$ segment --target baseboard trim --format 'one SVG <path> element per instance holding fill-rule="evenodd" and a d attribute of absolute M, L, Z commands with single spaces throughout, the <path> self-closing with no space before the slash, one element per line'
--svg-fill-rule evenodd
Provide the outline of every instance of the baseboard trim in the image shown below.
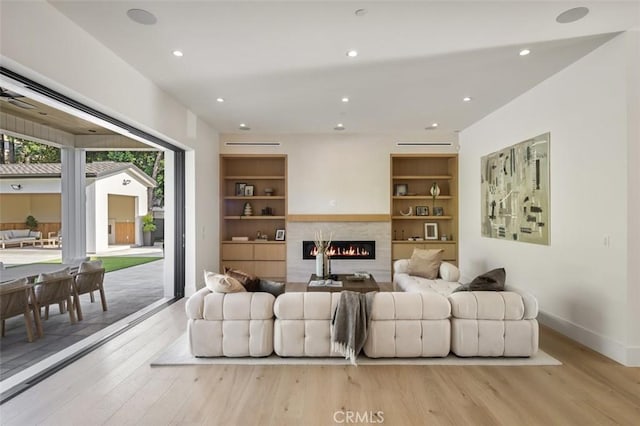
<path fill-rule="evenodd" d="M 537 319 L 540 323 L 557 331 L 564 335 L 625 366 L 637 366 L 640 359 L 640 348 L 635 348 L 627 347 L 623 344 L 600 334 L 564 319 L 548 313 L 540 311 Z M 633 356 L 631 352 L 636 352 Z M 634 358 L 636 362 L 633 362 Z"/>

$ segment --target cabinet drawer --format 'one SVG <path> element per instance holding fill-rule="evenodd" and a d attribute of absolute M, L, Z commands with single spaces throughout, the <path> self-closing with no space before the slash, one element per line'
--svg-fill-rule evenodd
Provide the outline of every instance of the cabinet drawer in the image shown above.
<path fill-rule="evenodd" d="M 253 244 L 222 244 L 222 260 L 253 260 Z"/>
<path fill-rule="evenodd" d="M 285 244 L 256 244 L 254 247 L 254 260 L 271 260 L 284 261 L 286 258 Z"/>
<path fill-rule="evenodd" d="M 221 268 L 220 273 L 224 273 L 224 267 L 242 271 L 251 274 L 256 274 L 255 272 L 254 261 L 239 261 L 221 260 Z"/>
<path fill-rule="evenodd" d="M 272 278 L 278 278 L 286 276 L 286 267 L 284 261 L 254 261 L 255 268 L 255 272 L 253 273 L 259 277 Z"/>

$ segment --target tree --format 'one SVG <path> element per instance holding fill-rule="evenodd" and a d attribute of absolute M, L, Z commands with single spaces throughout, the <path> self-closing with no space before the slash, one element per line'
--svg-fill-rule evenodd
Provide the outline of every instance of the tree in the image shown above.
<path fill-rule="evenodd" d="M 60 149 L 55 147 L 23 139 L 6 135 L 2 135 L 2 151 L 1 162 L 6 164 L 13 163 L 60 163 Z"/>

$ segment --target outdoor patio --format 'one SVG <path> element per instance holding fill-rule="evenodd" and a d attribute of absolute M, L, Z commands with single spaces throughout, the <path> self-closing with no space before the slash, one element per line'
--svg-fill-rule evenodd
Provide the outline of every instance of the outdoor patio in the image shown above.
<path fill-rule="evenodd" d="M 103 313 L 98 293 L 95 302 L 91 303 L 88 293 L 79 297 L 84 317 L 82 321 L 71 324 L 67 313 L 60 314 L 58 306 L 51 306 L 48 320 L 43 320 L 44 337 L 37 339 L 30 344 L 27 339 L 23 316 L 16 316 L 5 321 L 5 337 L 0 339 L 0 380 L 4 380 L 32 365 L 102 329 L 148 306 L 164 297 L 162 281 L 164 260 L 161 245 L 154 247 L 140 247 L 132 248 L 122 246 L 96 255 L 100 256 L 156 256 L 159 260 L 111 272 L 105 274 L 104 285 L 108 307 L 108 311 Z M 0 259 L 7 265 L 20 264 L 25 260 L 40 262 L 60 258 L 60 249 L 45 249 L 25 247 L 21 249 L 9 249 L 0 251 Z M 29 266 L 18 266 L 27 270 Z"/>

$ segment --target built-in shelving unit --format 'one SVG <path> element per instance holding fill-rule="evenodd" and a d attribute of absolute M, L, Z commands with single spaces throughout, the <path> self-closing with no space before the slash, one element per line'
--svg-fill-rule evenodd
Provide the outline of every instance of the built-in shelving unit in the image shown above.
<path fill-rule="evenodd" d="M 392 261 L 411 257 L 414 248 L 439 248 L 444 250 L 443 259 L 457 264 L 458 256 L 458 159 L 456 154 L 391 154 L 391 168 L 390 191 L 391 197 Z M 437 239 L 426 239 L 425 230 L 425 223 L 432 224 L 430 229 L 437 228 Z M 438 186 L 441 194 L 435 198 L 429 193 L 434 181 Z M 426 207 L 429 215 L 417 215 L 417 207 Z M 404 191 L 407 195 L 397 195 L 398 184 Z M 436 215 L 434 207 L 442 210 L 441 215 Z M 406 215 L 411 209 L 411 215 Z M 419 238 L 411 241 L 410 238 Z M 446 240 L 441 239 L 445 236 Z"/>
<path fill-rule="evenodd" d="M 286 230 L 287 198 L 287 155 L 257 155 L 223 154 L 220 157 L 220 180 L 221 218 L 220 222 L 221 254 L 221 272 L 226 267 L 238 269 L 267 279 L 286 280 L 286 241 L 275 241 L 277 230 Z M 253 191 L 246 195 L 238 193 L 243 184 L 253 186 Z M 245 209 L 247 202 L 251 205 L 252 215 L 245 215 Z M 233 237 L 246 237 L 247 241 L 235 241 Z M 271 195 L 265 193 L 265 188 L 273 191 Z M 267 239 L 259 239 L 258 235 L 266 235 Z"/>

